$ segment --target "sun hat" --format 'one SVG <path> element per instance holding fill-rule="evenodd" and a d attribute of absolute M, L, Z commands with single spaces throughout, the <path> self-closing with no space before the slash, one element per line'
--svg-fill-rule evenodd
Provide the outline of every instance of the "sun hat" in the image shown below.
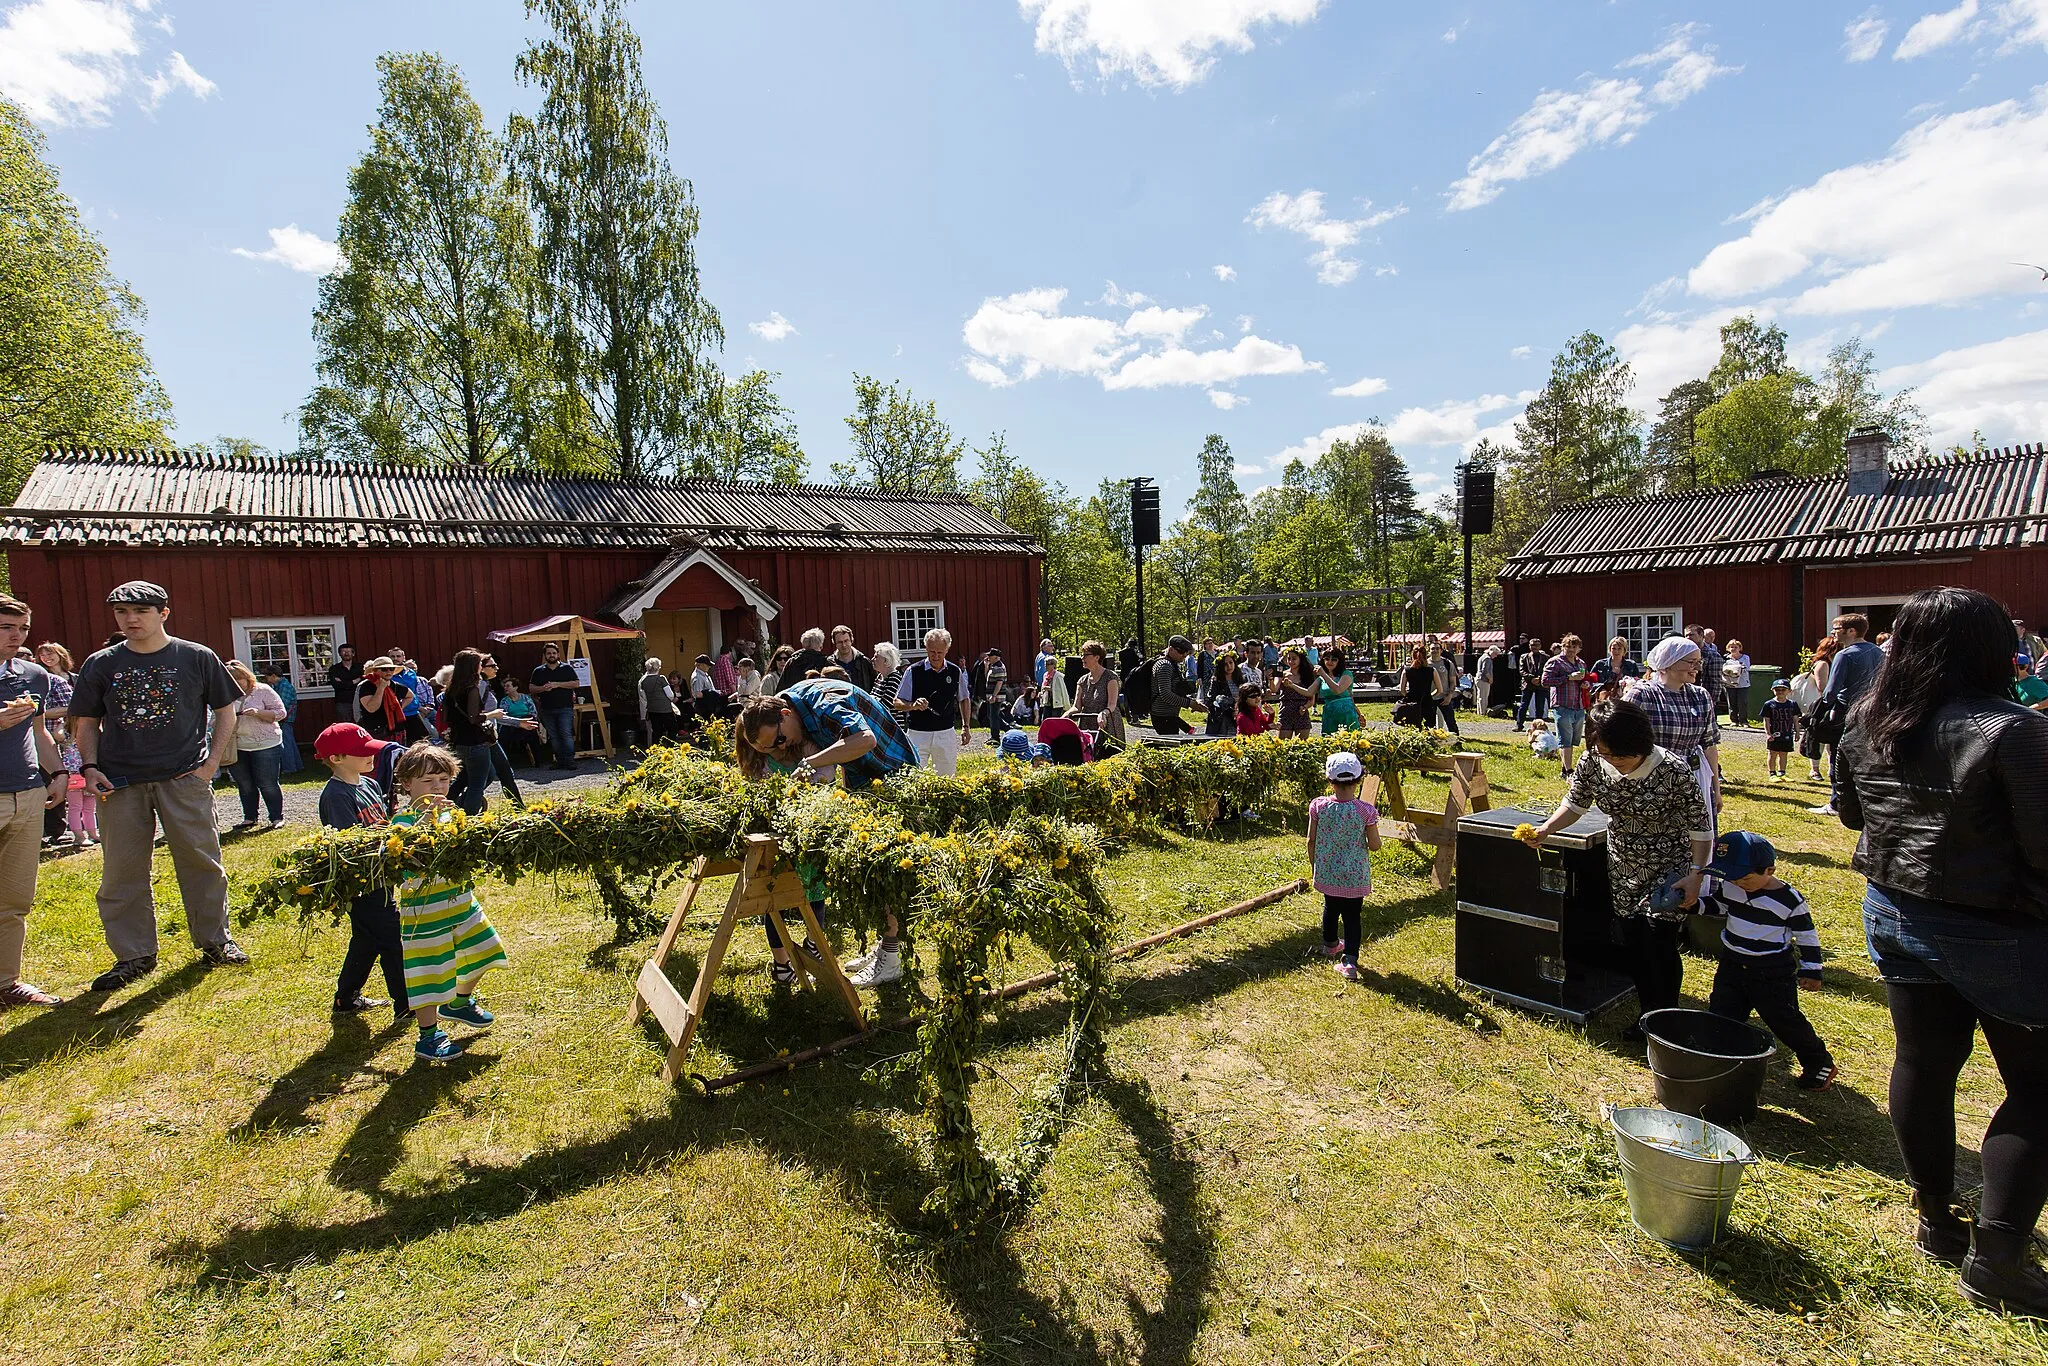
<path fill-rule="evenodd" d="M 1792 684 L 1790 679 L 1780 676 L 1773 681 L 1772 686 L 1774 692 L 1781 689 L 1788 691 L 1792 688 Z"/>
<path fill-rule="evenodd" d="M 1028 762 L 1031 756 L 1033 742 L 1028 734 L 1020 729 L 1014 729 L 1005 732 L 999 743 L 1000 752 L 1003 757 L 1020 759 Z"/>
<path fill-rule="evenodd" d="M 1034 763 L 1040 759 L 1051 760 L 1052 756 L 1051 746 L 1047 743 L 1041 742 L 1034 742 L 1031 746 L 1031 757 Z"/>
<path fill-rule="evenodd" d="M 1363 767 L 1360 759 L 1356 754 L 1346 751 L 1341 751 L 1328 756 L 1325 763 L 1325 773 L 1328 780 L 1335 782 L 1354 782 L 1363 777 Z"/>
<path fill-rule="evenodd" d="M 363 664 L 363 672 L 367 674 L 376 671 L 387 670 L 395 673 L 399 671 L 399 666 L 388 656 L 379 656 Z"/>
<path fill-rule="evenodd" d="M 343 722 L 329 725 L 317 737 L 314 749 L 316 758 L 324 760 L 331 757 L 342 756 L 373 758 L 391 743 L 375 739 L 361 725 Z"/>

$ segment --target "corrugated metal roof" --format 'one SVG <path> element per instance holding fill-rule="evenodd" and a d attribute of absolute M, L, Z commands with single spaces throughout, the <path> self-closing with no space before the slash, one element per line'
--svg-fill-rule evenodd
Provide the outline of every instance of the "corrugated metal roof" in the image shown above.
<path fill-rule="evenodd" d="M 1810 563 L 1910 558 L 2048 545 L 2048 445 L 2033 443 L 1962 460 L 1945 459 L 1892 467 L 1883 495 L 1849 496 L 1846 475 L 1763 479 L 1690 494 L 1598 499 L 1572 505 L 1553 514 L 1500 571 L 1503 580 L 1781 562 Z"/>
<path fill-rule="evenodd" d="M 558 548 L 661 548 L 681 539 L 721 550 L 953 551 L 998 554 L 1040 554 L 1042 549 L 961 497 L 906 498 L 834 486 L 562 477 L 445 466 L 402 466 L 309 458 L 230 457 L 202 451 L 87 450 L 51 453 L 38 463 L 12 507 L 0 511 L 0 545 L 158 546 L 360 548 L 527 547 Z"/>

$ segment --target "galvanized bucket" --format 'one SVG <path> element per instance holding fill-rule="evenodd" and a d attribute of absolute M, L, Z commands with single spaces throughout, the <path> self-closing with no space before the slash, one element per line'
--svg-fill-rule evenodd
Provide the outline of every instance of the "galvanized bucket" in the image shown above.
<path fill-rule="evenodd" d="M 1608 1107 L 1606 1111 L 1615 1139 L 1632 1218 L 1639 1229 L 1652 1238 L 1682 1250 L 1700 1252 L 1724 1236 L 1745 1168 L 1756 1160 L 1745 1142 L 1712 1122 L 1654 1107 Z"/>

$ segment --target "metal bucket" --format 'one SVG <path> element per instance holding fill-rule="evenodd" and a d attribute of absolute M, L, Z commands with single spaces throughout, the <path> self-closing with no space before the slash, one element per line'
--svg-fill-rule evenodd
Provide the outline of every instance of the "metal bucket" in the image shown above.
<path fill-rule="evenodd" d="M 1648 1236 L 1680 1250 L 1699 1251 L 1710 1247 L 1725 1234 L 1745 1167 L 1757 1160 L 1742 1139 L 1707 1121 L 1655 1107 L 1609 1107 L 1605 1110 L 1614 1134 L 1632 1220 Z"/>
<path fill-rule="evenodd" d="M 1704 1011 L 1670 1008 L 1646 1013 L 1639 1022 L 1647 1037 L 1647 1059 L 1660 1106 L 1722 1124 L 1743 1122 L 1755 1114 L 1769 1063 L 1777 1047 L 1771 1035 L 1755 1027 Z"/>

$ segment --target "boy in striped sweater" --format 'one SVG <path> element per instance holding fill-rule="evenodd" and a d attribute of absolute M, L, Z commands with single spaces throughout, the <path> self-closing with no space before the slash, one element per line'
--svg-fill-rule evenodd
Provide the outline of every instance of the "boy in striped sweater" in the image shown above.
<path fill-rule="evenodd" d="M 1725 917 L 1720 960 L 1709 1003 L 1712 1013 L 1745 1022 L 1753 1010 L 1778 1039 L 1793 1050 L 1803 1067 L 1794 1084 L 1812 1092 L 1833 1086 L 1839 1073 L 1831 1054 L 1799 1007 L 1799 990 L 1818 990 L 1821 982 L 1821 954 L 1817 933 L 1805 901 L 1798 892 L 1775 875 L 1775 850 L 1766 839 L 1749 831 L 1722 832 L 1700 886 L 1701 911 Z"/>

